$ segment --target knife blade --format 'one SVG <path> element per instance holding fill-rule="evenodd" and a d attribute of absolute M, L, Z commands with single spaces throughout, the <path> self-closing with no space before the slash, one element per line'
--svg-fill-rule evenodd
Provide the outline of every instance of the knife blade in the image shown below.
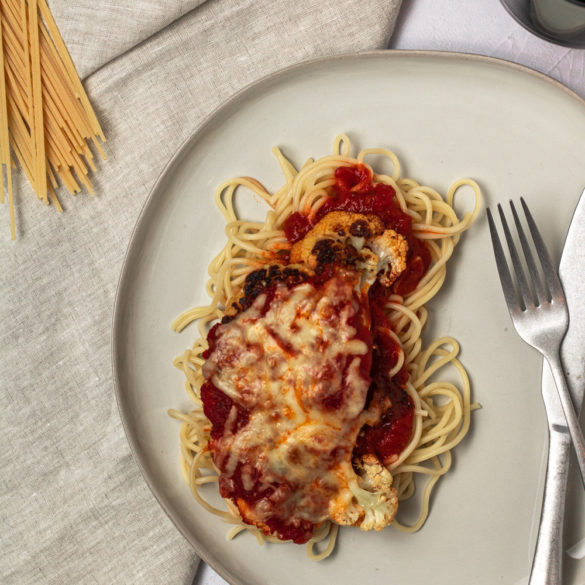
<path fill-rule="evenodd" d="M 565 500 L 571 453 L 571 441 L 562 407 L 551 372 L 545 359 L 543 364 L 542 385 L 542 394 L 546 411 L 549 434 L 548 459 L 540 524 L 529 585 L 562 585 L 563 532 Z M 559 275 L 563 285 L 570 316 L 569 327 L 560 351 L 567 382 L 577 413 L 580 411 L 585 391 L 585 288 L 582 276 L 585 272 L 585 189 L 574 213 L 565 242 L 559 269 Z"/>

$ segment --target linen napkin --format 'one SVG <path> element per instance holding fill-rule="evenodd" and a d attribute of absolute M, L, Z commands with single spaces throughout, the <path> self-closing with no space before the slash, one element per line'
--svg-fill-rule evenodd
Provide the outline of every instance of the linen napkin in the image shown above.
<path fill-rule="evenodd" d="M 84 82 L 108 138 L 106 148 L 109 158 L 93 178 L 96 197 L 62 195 L 63 215 L 39 203 L 21 175 L 15 184 L 18 240 L 9 242 L 8 211 L 0 207 L 0 237 L 4 249 L 0 257 L 0 516 L 0 580 L 4 585 L 49 584 L 190 584 L 198 562 L 194 552 L 156 503 L 131 456 L 116 407 L 111 370 L 110 347 L 113 301 L 122 262 L 134 223 L 154 181 L 171 155 L 215 107 L 244 85 L 279 68 L 312 57 L 387 47 L 401 0 L 372 0 L 367 5 L 349 0 L 190 0 L 139 0 L 123 3 L 106 0 L 51 0 L 51 7 L 79 70 L 91 74 Z"/>
<path fill-rule="evenodd" d="M 55 20 L 81 77 L 86 77 L 100 67 L 129 50 L 202 4 L 206 0 L 127 0 L 123 2 L 115 0 L 48 0 Z"/>

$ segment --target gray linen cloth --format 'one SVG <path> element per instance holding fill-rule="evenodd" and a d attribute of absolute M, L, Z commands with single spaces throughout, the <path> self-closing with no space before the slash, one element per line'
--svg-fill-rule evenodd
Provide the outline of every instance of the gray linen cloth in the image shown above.
<path fill-rule="evenodd" d="M 0 255 L 0 515 L 0 581 L 4 584 L 190 584 L 198 561 L 192 549 L 163 513 L 145 484 L 130 453 L 119 418 L 112 381 L 110 351 L 112 311 L 118 277 L 133 225 L 152 185 L 170 156 L 214 108 L 244 85 L 279 68 L 311 57 L 387 47 L 401 0 L 373 0 L 367 4 L 350 0 L 254 0 L 165 1 L 51 0 L 50 5 L 82 75 L 92 73 L 84 82 L 106 133 L 108 161 L 100 163 L 94 182 L 96 197 L 62 195 L 63 215 L 39 203 L 20 173 L 16 180 L 18 242 L 10 243 L 7 206 L 0 208 L 0 237 L 5 248 Z"/>

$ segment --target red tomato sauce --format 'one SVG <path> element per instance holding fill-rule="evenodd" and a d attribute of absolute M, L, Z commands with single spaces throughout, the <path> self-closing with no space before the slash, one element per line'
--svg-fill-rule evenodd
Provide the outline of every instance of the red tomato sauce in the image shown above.
<path fill-rule="evenodd" d="M 414 416 L 414 408 L 412 400 L 405 390 L 393 384 L 385 386 L 385 392 L 392 404 L 391 408 L 383 413 L 380 421 L 373 427 L 365 426 L 359 436 L 353 454 L 357 456 L 373 453 L 384 463 L 389 464 L 405 449 L 411 439 Z"/>
<path fill-rule="evenodd" d="M 203 405 L 204 413 L 212 424 L 212 428 L 211 433 L 212 439 L 219 439 L 224 433 L 225 423 L 233 407 L 237 408 L 236 431 L 246 426 L 249 420 L 249 413 L 240 406 L 236 405 L 231 398 L 219 389 L 210 381 L 206 381 L 201 388 L 200 394 Z"/>
<path fill-rule="evenodd" d="M 203 404 L 204 415 L 208 418 L 212 425 L 211 435 L 212 440 L 221 438 L 224 433 L 225 423 L 233 407 L 237 408 L 236 426 L 236 430 L 245 427 L 249 420 L 249 412 L 235 402 L 221 390 L 214 385 L 211 381 L 207 380 L 202 385 L 200 391 L 200 397 Z M 210 330 L 207 337 L 209 348 L 203 352 L 202 357 L 207 359 L 215 347 L 217 336 L 217 331 L 220 324 L 216 323 Z"/>
<path fill-rule="evenodd" d="M 248 472 L 252 474 L 254 484 L 251 489 L 247 489 L 243 486 L 242 473 L 242 463 L 239 463 L 231 477 L 221 476 L 219 482 L 220 493 L 222 497 L 241 501 L 251 505 L 256 503 L 263 499 L 274 498 L 275 492 L 275 487 L 261 488 L 260 479 L 253 465 L 248 465 Z M 268 518 L 265 522 L 271 533 L 281 540 L 291 540 L 297 544 L 304 544 L 312 537 L 314 526 L 312 522 L 296 517 L 290 517 L 285 519 L 276 515 Z M 283 482 L 278 485 L 279 492 L 283 494 L 283 498 L 288 497 L 293 490 L 292 486 Z"/>
<path fill-rule="evenodd" d="M 391 404 L 390 408 L 384 411 L 380 420 L 375 426 L 365 426 L 359 434 L 353 456 L 375 453 L 382 462 L 389 463 L 404 450 L 411 438 L 414 415 L 414 405 L 411 398 L 404 389 L 408 380 L 408 374 L 404 366 L 390 379 L 389 372 L 396 366 L 402 352 L 401 345 L 387 332 L 391 327 L 389 320 L 382 308 L 385 294 L 384 288 L 375 284 L 370 290 L 370 300 L 374 347 L 371 373 L 372 383 L 370 395 L 376 392 L 388 398 Z"/>

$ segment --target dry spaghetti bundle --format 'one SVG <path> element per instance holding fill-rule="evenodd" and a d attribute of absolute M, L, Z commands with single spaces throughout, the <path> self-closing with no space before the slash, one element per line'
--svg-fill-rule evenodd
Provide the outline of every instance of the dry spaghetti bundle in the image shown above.
<path fill-rule="evenodd" d="M 96 169 L 91 144 L 104 159 L 105 155 L 100 143 L 105 137 L 83 87 L 71 58 L 45 0 L 3 0 L 0 4 L 0 165 L 5 186 L 2 190 L 0 201 L 5 202 L 7 191 L 12 239 L 16 237 L 12 180 L 12 170 L 18 163 L 25 173 L 38 198 L 47 205 L 51 202 L 62 212 L 56 193 L 57 188 L 64 186 L 70 194 L 76 194 L 84 187 L 92 195 L 93 189 L 88 174 Z"/>

